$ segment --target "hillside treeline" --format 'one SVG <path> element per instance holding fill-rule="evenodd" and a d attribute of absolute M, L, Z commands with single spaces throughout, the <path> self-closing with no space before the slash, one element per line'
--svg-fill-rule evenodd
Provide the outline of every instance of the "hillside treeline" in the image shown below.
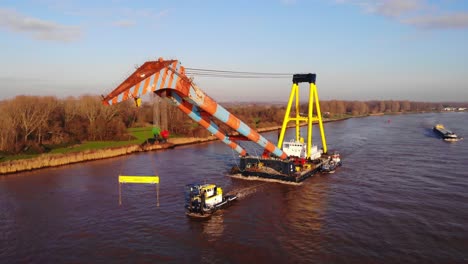
<path fill-rule="evenodd" d="M 112 106 L 103 106 L 98 96 L 85 95 L 78 97 L 70 97 L 62 99 L 49 96 L 18 96 L 9 100 L 0 101 L 0 151 L 6 153 L 20 153 L 33 149 L 37 152 L 46 151 L 47 148 L 77 144 L 84 141 L 107 140 L 131 140 L 130 136 L 126 130 L 131 127 L 148 126 L 152 124 L 154 116 L 153 109 L 151 102 L 144 103 L 139 109 L 130 101 Z M 330 101 L 321 101 L 321 110 L 325 117 L 341 117 L 345 115 L 362 115 L 384 113 L 438 111 L 445 106 L 439 103 L 433 103 L 402 101 L 346 101 L 332 100 Z M 252 127 L 256 128 L 280 125 L 283 119 L 286 106 L 258 104 L 229 104 L 228 110 Z M 206 136 L 210 134 L 172 105 L 168 104 L 167 114 L 169 132 L 181 136 Z M 307 113 L 307 105 L 303 104 L 300 109 L 301 113 Z M 216 122 L 224 131 L 229 132 L 227 127 L 223 124 Z"/>

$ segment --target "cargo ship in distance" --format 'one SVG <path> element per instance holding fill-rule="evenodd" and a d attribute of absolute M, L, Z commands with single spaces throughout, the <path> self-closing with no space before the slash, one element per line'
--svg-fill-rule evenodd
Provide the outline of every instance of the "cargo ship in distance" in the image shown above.
<path fill-rule="evenodd" d="M 461 138 L 451 131 L 445 128 L 444 125 L 440 124 L 436 124 L 433 128 L 433 131 L 442 137 L 443 140 L 446 141 L 452 142 L 460 140 Z"/>

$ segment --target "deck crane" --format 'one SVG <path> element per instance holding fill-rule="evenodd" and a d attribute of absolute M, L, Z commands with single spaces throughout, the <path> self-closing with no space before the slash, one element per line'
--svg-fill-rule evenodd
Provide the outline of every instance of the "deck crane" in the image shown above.
<path fill-rule="evenodd" d="M 186 74 L 186 70 L 178 60 L 166 60 L 160 58 L 156 61 L 147 61 L 110 93 L 102 98 L 103 105 L 112 105 L 130 99 L 138 100 L 142 95 L 152 92 L 163 98 L 167 98 L 184 113 L 230 147 L 239 153 L 240 159 L 239 172 L 245 176 L 254 176 L 272 178 L 281 180 L 298 182 L 312 175 L 319 170 L 322 164 L 328 160 L 320 155 L 312 160 L 311 145 L 312 122 L 319 121 L 323 146 L 322 153 L 327 151 L 325 138 L 315 85 L 315 74 L 293 75 L 293 85 L 284 121 L 278 146 L 272 143 L 216 102 L 198 87 Z M 216 118 L 240 134 L 264 149 L 264 154 L 261 158 L 249 156 L 246 150 L 232 138 L 221 131 L 217 124 L 212 121 L 211 117 Z M 309 82 L 311 88 L 308 117 L 299 116 L 299 97 L 298 86 L 299 82 Z M 296 127 L 296 142 L 286 142 L 281 146 L 288 121 L 295 121 Z M 308 125 L 308 139 L 307 144 L 299 142 L 299 127 L 301 121 L 306 121 Z M 284 151 L 285 146 L 290 151 L 295 146 L 299 146 L 305 155 L 293 155 Z M 295 98 L 296 104 L 296 117 L 289 117 L 291 107 Z M 312 116 L 313 106 L 312 102 L 315 97 L 317 117 Z"/>

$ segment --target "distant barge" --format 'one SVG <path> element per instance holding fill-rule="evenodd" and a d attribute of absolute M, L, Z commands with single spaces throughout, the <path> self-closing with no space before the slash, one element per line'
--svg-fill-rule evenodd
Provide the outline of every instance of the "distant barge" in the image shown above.
<path fill-rule="evenodd" d="M 433 131 L 437 134 L 442 137 L 444 141 L 452 142 L 460 140 L 461 138 L 451 131 L 447 129 L 441 124 L 438 124 L 433 127 Z"/>

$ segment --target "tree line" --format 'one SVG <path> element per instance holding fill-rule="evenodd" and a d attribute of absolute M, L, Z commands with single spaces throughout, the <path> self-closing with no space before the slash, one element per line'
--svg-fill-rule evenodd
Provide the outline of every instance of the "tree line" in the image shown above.
<path fill-rule="evenodd" d="M 419 102 L 414 102 L 406 100 L 402 101 L 391 100 L 377 101 L 378 100 L 370 101 L 346 101 L 332 100 L 330 101 L 321 101 L 321 108 L 322 112 L 328 112 L 331 116 L 350 115 L 354 116 L 359 115 L 375 114 L 384 113 L 400 113 L 417 112 L 440 111 L 444 108 L 443 103 Z M 308 106 L 304 105 L 302 106 L 306 108 Z"/>
<path fill-rule="evenodd" d="M 38 152 L 46 151 L 47 147 L 62 146 L 80 143 L 84 141 L 107 140 L 132 140 L 127 129 L 131 127 L 151 126 L 154 118 L 152 102 L 145 102 L 138 109 L 131 100 L 112 106 L 104 106 L 98 96 L 86 95 L 61 99 L 51 96 L 26 96 L 22 95 L 12 99 L 0 101 L 0 151 L 4 153 L 20 153 L 33 149 Z M 446 105 L 439 103 L 403 101 L 352 101 L 331 100 L 320 102 L 323 117 L 341 117 L 345 115 L 352 116 L 385 113 L 440 111 Z M 228 110 L 250 126 L 254 128 L 267 127 L 281 125 L 286 109 L 285 105 L 252 104 L 244 103 L 240 104 L 229 104 Z M 171 133 L 181 136 L 208 136 L 210 133 L 193 121 L 171 104 L 167 104 L 167 110 L 168 128 Z M 214 120 L 222 130 L 228 132 L 228 127 L 218 121 Z M 307 104 L 301 104 L 300 109 L 301 113 L 307 113 Z M 466 106 L 466 104 L 456 104 L 452 103 L 451 106 Z"/>

